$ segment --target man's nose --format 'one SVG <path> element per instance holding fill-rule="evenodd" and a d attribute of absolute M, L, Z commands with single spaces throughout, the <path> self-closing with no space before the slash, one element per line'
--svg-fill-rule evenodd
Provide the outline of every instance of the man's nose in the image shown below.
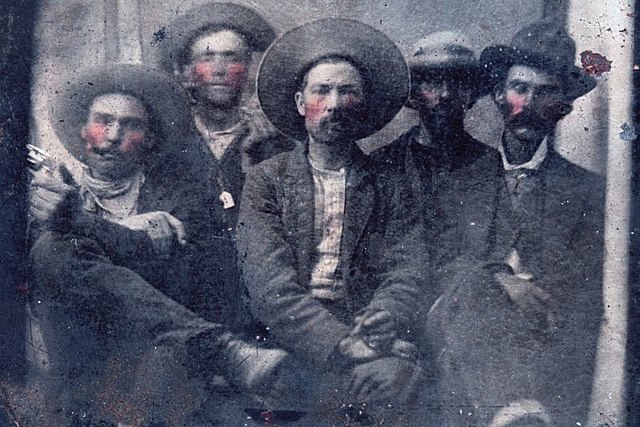
<path fill-rule="evenodd" d="M 450 85 L 448 82 L 444 81 L 442 83 L 441 81 L 439 93 L 441 99 L 445 99 L 449 98 L 451 93 L 450 88 L 451 90 Z"/>
<path fill-rule="evenodd" d="M 211 69 L 214 75 L 218 75 L 218 76 L 226 74 L 228 62 L 223 56 L 219 55 L 213 55 L 213 58 L 211 60 Z"/>
<path fill-rule="evenodd" d="M 122 128 L 118 120 L 108 124 L 106 128 L 106 140 L 111 143 L 115 143 L 119 141 L 122 135 Z"/>
<path fill-rule="evenodd" d="M 328 111 L 332 111 L 339 107 L 343 101 L 342 101 L 340 96 L 337 91 L 338 90 L 332 90 L 327 95 L 325 99 L 325 104 L 326 108 Z"/>

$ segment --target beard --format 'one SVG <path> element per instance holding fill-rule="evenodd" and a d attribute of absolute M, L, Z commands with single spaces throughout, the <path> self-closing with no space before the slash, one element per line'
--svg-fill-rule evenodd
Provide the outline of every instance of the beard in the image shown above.
<path fill-rule="evenodd" d="M 465 110 L 462 105 L 451 103 L 442 103 L 432 108 L 424 107 L 420 110 L 420 117 L 422 122 L 436 140 L 442 140 L 454 134 L 463 128 Z"/>
<path fill-rule="evenodd" d="M 335 112 L 331 115 L 320 120 L 317 126 L 308 126 L 307 129 L 314 141 L 330 145 L 335 145 L 347 141 L 354 141 L 362 137 L 365 127 L 365 119 L 362 111 L 350 109 L 347 111 Z"/>

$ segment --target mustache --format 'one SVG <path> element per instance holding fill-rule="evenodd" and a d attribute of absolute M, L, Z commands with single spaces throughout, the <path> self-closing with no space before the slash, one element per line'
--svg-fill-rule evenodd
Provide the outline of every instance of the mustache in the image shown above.
<path fill-rule="evenodd" d="M 330 126 L 334 127 L 338 127 L 342 129 L 356 128 L 360 128 L 363 124 L 365 120 L 364 112 L 356 109 L 340 110 L 335 111 L 329 116 L 322 119 L 319 124 L 321 128 Z"/>

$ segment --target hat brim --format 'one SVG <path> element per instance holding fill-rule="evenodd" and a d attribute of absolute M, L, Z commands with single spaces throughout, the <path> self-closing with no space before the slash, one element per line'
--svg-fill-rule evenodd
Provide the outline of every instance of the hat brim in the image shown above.
<path fill-rule="evenodd" d="M 552 59 L 534 52 L 522 50 L 512 46 L 500 45 L 485 48 L 480 57 L 480 64 L 489 81 L 494 85 L 498 83 L 505 78 L 507 71 L 514 65 L 522 65 L 540 68 L 547 72 L 554 74 L 561 78 L 566 88 L 566 96 L 572 100 L 582 96 L 594 89 L 597 83 L 593 77 L 588 75 L 580 68 L 574 65 L 568 67 L 558 63 Z"/>
<path fill-rule="evenodd" d="M 127 64 L 118 64 L 109 66 L 84 70 L 71 82 L 66 82 L 50 100 L 49 114 L 54 131 L 65 148 L 76 158 L 82 162 L 86 153 L 86 145 L 81 136 L 81 130 L 87 120 L 89 108 L 96 97 L 107 94 L 120 93 L 132 96 L 140 100 L 146 106 L 150 118 L 154 137 L 154 153 L 158 155 L 176 153 L 188 148 L 187 137 L 190 133 L 192 119 L 188 97 L 180 85 L 164 72 L 139 65 Z"/>
<path fill-rule="evenodd" d="M 386 35 L 370 26 L 360 22 L 347 19 L 330 18 L 311 22 L 291 30 L 275 41 L 265 54 L 260 65 L 257 81 L 257 91 L 260 104 L 264 112 L 274 126 L 285 135 L 298 140 L 307 139 L 304 118 L 296 111 L 295 94 L 300 88 L 305 72 L 315 63 L 324 58 L 336 57 L 348 59 L 364 74 L 363 80 L 367 81 L 364 106 L 367 119 L 356 138 L 360 139 L 368 136 L 383 128 L 398 112 L 407 100 L 410 86 L 408 67 L 400 51 Z"/>
<path fill-rule="evenodd" d="M 173 64 L 180 62 L 182 53 L 194 35 L 209 27 L 219 27 L 228 28 L 236 31 L 243 37 L 250 49 L 257 52 L 264 52 L 277 36 L 273 28 L 262 16 L 253 10 L 242 5 L 231 3 L 208 3 L 190 10 L 173 21 L 169 26 L 167 36 L 163 45 L 162 60 L 162 68 L 172 72 Z"/>

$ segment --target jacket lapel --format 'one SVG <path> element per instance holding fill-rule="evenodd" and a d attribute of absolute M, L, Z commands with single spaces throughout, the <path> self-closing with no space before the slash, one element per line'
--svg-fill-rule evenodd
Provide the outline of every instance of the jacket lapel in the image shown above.
<path fill-rule="evenodd" d="M 375 204 L 375 178 L 366 166 L 367 158 L 356 148 L 354 149 L 353 160 L 347 178 L 346 190 L 345 211 L 341 247 L 341 260 L 350 260 L 354 250 L 360 238 L 372 212 Z"/>
<path fill-rule="evenodd" d="M 306 144 L 298 144 L 289 157 L 285 170 L 283 192 L 283 224 L 287 233 L 294 238 L 291 243 L 295 249 L 299 270 L 300 278 L 304 284 L 308 282 L 315 251 L 313 235 L 314 227 L 314 185 L 307 157 Z"/>

